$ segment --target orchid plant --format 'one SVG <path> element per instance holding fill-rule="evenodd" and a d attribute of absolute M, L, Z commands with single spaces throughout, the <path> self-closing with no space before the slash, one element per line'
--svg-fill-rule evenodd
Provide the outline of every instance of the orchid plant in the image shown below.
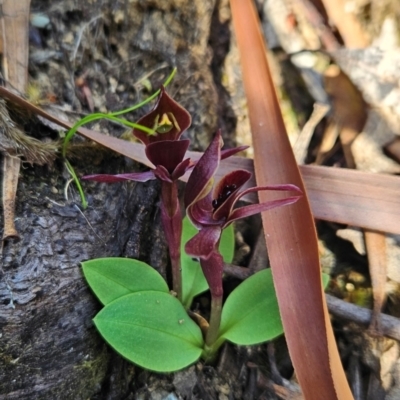
<path fill-rule="evenodd" d="M 194 166 L 189 158 L 183 159 L 190 143 L 188 139 L 180 140 L 181 136 L 191 123 L 191 118 L 189 113 L 169 96 L 162 87 L 156 106 L 150 113 L 144 116 L 138 121 L 138 125 L 146 127 L 151 129 L 151 134 L 137 128 L 133 129 L 133 135 L 145 145 L 146 156 L 155 168 L 149 171 L 141 173 L 131 173 L 115 175 L 92 175 L 83 177 L 83 179 L 89 179 L 101 182 L 118 182 L 128 180 L 142 182 L 158 178 L 161 182 L 161 215 L 163 228 L 167 239 L 172 268 L 173 288 L 177 295 L 178 299 L 182 300 L 182 292 L 180 256 L 180 240 L 182 232 L 182 218 L 179 203 L 177 186 L 176 181 L 188 170 Z"/>
<path fill-rule="evenodd" d="M 209 285 L 212 300 L 211 309 L 210 325 L 206 337 L 206 345 L 210 347 L 214 344 L 218 336 L 221 317 L 223 294 L 222 275 L 224 262 L 218 250 L 218 246 L 223 229 L 229 226 L 233 221 L 281 206 L 292 204 L 298 200 L 301 193 L 297 186 L 289 184 L 249 188 L 243 191 L 239 190 L 249 181 L 251 174 L 244 170 L 236 170 L 223 177 L 212 192 L 213 180 L 219 165 L 221 148 L 223 144 L 219 131 L 213 141 L 195 167 L 187 183 L 184 200 L 188 217 L 200 232 L 187 243 L 185 249 L 189 255 L 200 258 L 201 267 Z M 295 191 L 297 195 L 264 203 L 234 208 L 239 199 L 249 193 L 263 190 L 284 191 Z"/>
<path fill-rule="evenodd" d="M 190 127 L 191 117 L 189 113 L 169 96 L 162 86 L 156 105 L 153 110 L 141 118 L 136 124 L 142 128 L 133 128 L 133 135 L 145 145 L 145 152 L 148 159 L 155 167 L 149 171 L 138 173 L 130 173 L 114 175 L 101 174 L 85 176 L 81 179 L 86 179 L 110 183 L 130 180 L 131 181 L 144 182 L 158 178 L 161 182 L 161 216 L 164 232 L 167 240 L 172 269 L 173 289 L 179 300 L 182 300 L 182 295 L 180 242 L 182 233 L 182 214 L 180 209 L 177 186 L 177 180 L 193 167 L 194 163 L 188 158 L 184 158 L 191 140 L 181 138 L 182 134 Z M 221 157 L 225 158 L 245 149 L 245 146 L 225 151 Z"/>
<path fill-rule="evenodd" d="M 94 319 L 96 327 L 107 342 L 124 357 L 145 368 L 161 372 L 169 372 L 183 368 L 201 358 L 211 360 L 225 340 L 244 345 L 260 343 L 283 333 L 270 270 L 266 269 L 247 279 L 232 292 L 223 305 L 223 264 L 232 261 L 234 242 L 231 222 L 280 206 L 292 204 L 300 198 L 301 192 L 296 186 L 289 184 L 249 188 L 242 190 L 252 174 L 243 170 L 234 171 L 223 177 L 213 190 L 214 176 L 221 160 L 245 149 L 241 147 L 224 151 L 220 130 L 197 163 L 184 156 L 191 142 L 181 137 L 191 124 L 190 114 L 169 96 L 163 87 L 154 109 L 139 120 L 136 125 L 145 129 L 133 128 L 133 135 L 144 144 L 147 157 L 154 166 L 150 171 L 115 175 L 91 175 L 83 178 L 103 182 L 118 182 L 130 180 L 144 182 L 153 179 L 161 180 L 161 219 L 170 254 L 173 282 L 171 294 L 165 280 L 150 266 L 137 260 L 121 258 L 104 258 L 83 262 L 83 272 L 90 286 L 104 307 Z M 263 190 L 294 192 L 292 196 L 259 204 L 236 207 L 238 201 L 246 194 Z M 211 309 L 209 321 L 190 310 L 192 298 L 208 288 L 211 294 Z M 179 205 L 177 180 L 188 171 L 192 171 L 185 190 L 184 201 L 187 216 L 182 225 L 182 215 Z"/>

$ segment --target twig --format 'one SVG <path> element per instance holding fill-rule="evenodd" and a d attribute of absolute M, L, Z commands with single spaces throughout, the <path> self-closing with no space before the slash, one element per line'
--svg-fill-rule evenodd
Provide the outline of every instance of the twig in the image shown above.
<path fill-rule="evenodd" d="M 306 124 L 304 126 L 293 147 L 293 150 L 298 164 L 304 164 L 308 148 L 310 141 L 315 129 L 319 122 L 323 119 L 330 109 L 331 108 L 327 105 L 319 103 L 315 103 L 313 112 Z"/>
<path fill-rule="evenodd" d="M 372 317 L 372 311 L 344 301 L 326 293 L 326 298 L 329 311 L 335 316 L 364 325 L 369 325 Z M 383 335 L 392 338 L 396 340 L 400 340 L 400 319 L 385 314 L 381 314 L 381 327 Z"/>
<path fill-rule="evenodd" d="M 331 313 L 335 316 L 341 318 L 360 324 L 368 326 L 371 322 L 373 314 L 371 310 L 364 308 L 337 298 L 331 295 L 327 294 L 325 295 L 329 311 Z M 380 314 L 380 327 L 383 335 L 392 338 L 396 340 L 400 340 L 400 319 L 384 314 Z M 242 280 L 247 278 L 254 273 L 248 268 L 229 264 L 224 264 L 224 273 Z"/>
<path fill-rule="evenodd" d="M 13 238 L 19 239 L 18 233 L 15 227 L 14 219 L 15 215 L 15 200 L 21 161 L 19 157 L 13 157 L 8 155 L 4 155 L 2 168 L 3 178 L 2 192 L 3 198 L 4 227 L 4 229 L 2 241 Z"/>
<path fill-rule="evenodd" d="M 302 6 L 304 14 L 310 23 L 314 28 L 319 36 L 322 43 L 327 51 L 335 51 L 341 47 L 331 30 L 326 24 L 323 18 L 315 6 L 308 0 L 296 0 L 298 4 Z"/>

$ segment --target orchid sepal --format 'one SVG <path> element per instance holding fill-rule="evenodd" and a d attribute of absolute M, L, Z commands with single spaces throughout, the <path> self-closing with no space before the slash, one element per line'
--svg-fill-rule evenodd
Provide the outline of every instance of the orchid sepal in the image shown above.
<path fill-rule="evenodd" d="M 182 134 L 191 124 L 191 117 L 189 113 L 167 94 L 164 87 L 161 87 L 161 91 L 156 104 L 153 110 L 139 119 L 138 124 L 145 126 L 154 130 L 152 135 L 136 129 L 133 130 L 133 135 L 146 145 L 156 142 L 167 140 L 175 141 L 179 139 Z"/>
<path fill-rule="evenodd" d="M 195 167 L 192 172 L 187 183 L 185 192 L 184 203 L 186 208 L 190 207 L 190 205 L 204 197 L 211 191 L 214 180 L 214 175 L 218 169 L 220 158 L 222 144 L 223 144 L 220 131 L 218 131 L 213 140 L 202 156 L 197 162 Z"/>
<path fill-rule="evenodd" d="M 190 256 L 202 259 L 207 260 L 209 259 L 213 252 L 217 251 L 218 247 L 219 240 L 222 233 L 222 227 L 217 225 L 218 226 L 210 226 L 202 230 L 186 243 L 185 248 L 186 253 Z"/>
<path fill-rule="evenodd" d="M 175 140 L 177 141 L 168 140 L 151 143 L 146 146 L 145 151 L 147 157 L 155 166 L 160 165 L 164 166 L 168 171 L 171 174 L 182 161 L 189 146 L 191 140 L 185 139 L 187 140 Z"/>
<path fill-rule="evenodd" d="M 245 146 L 240 146 L 233 148 L 221 150 L 221 154 L 220 157 L 221 161 L 249 148 L 249 146 L 243 145 Z"/>
<path fill-rule="evenodd" d="M 301 196 L 292 196 L 287 198 L 275 200 L 270 201 L 258 204 L 254 204 L 242 207 L 236 209 L 231 212 L 229 217 L 226 222 L 222 227 L 225 228 L 235 221 L 239 219 L 245 218 L 262 212 L 270 210 L 274 208 L 292 204 L 298 201 Z"/>

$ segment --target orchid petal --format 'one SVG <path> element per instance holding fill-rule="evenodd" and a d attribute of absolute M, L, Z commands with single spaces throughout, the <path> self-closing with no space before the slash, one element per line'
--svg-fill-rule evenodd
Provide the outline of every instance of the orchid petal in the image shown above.
<path fill-rule="evenodd" d="M 168 182 L 171 183 L 172 181 L 170 174 L 167 169 L 163 166 L 161 165 L 157 165 L 155 169 L 153 170 L 155 177 L 162 181 Z"/>
<path fill-rule="evenodd" d="M 259 187 L 255 187 L 249 188 L 241 192 L 234 196 L 233 206 L 239 199 L 249 193 L 267 190 L 274 191 L 294 191 L 299 193 L 301 195 L 291 197 L 284 199 L 274 200 L 264 203 L 251 205 L 239 208 L 232 211 L 227 219 L 226 226 L 234 220 L 256 214 L 256 213 L 269 210 L 276 207 L 294 203 L 301 197 L 302 192 L 296 185 L 290 184 L 279 184 L 275 185 L 271 185 Z M 214 218 L 218 217 L 214 213 Z M 258 207 L 259 211 L 256 211 Z"/>
<path fill-rule="evenodd" d="M 191 239 L 186 243 L 185 248 L 186 253 L 190 256 L 195 257 L 206 260 L 215 252 L 218 252 L 218 245 L 222 232 L 222 228 L 219 226 L 206 227 L 201 230 Z"/>
<path fill-rule="evenodd" d="M 265 190 L 278 191 L 293 191 L 297 192 L 300 194 L 304 193 L 295 185 L 291 184 L 276 184 L 274 185 L 260 186 L 249 188 L 241 192 L 237 199 L 235 200 L 237 200 L 249 193 Z"/>
<path fill-rule="evenodd" d="M 145 126 L 149 128 L 153 128 L 161 117 L 166 114 L 167 115 L 172 114 L 178 126 L 173 125 L 173 127 L 168 132 L 162 133 L 155 132 L 151 135 L 137 129 L 133 129 L 133 135 L 146 145 L 159 141 L 170 140 L 177 141 L 182 134 L 191 124 L 191 117 L 189 113 L 168 95 L 163 87 L 162 87 L 157 103 L 151 112 L 139 119 L 138 124 Z"/>
<path fill-rule="evenodd" d="M 219 166 L 220 154 L 220 149 L 223 144 L 220 131 L 218 131 L 213 140 L 195 166 L 188 180 L 185 192 L 184 202 L 186 208 L 196 201 L 206 196 L 212 190 L 213 177 Z"/>
<path fill-rule="evenodd" d="M 190 169 L 195 165 L 191 162 L 190 158 L 184 160 L 176 166 L 175 170 L 172 172 L 171 177 L 172 180 L 176 180 L 178 179 L 182 176 Z"/>
<path fill-rule="evenodd" d="M 236 154 L 239 152 L 246 150 L 250 146 L 240 146 L 235 148 L 229 149 L 221 150 L 221 154 L 220 159 L 223 160 Z"/>
<path fill-rule="evenodd" d="M 98 182 L 113 183 L 118 182 L 127 181 L 145 182 L 156 178 L 154 174 L 153 170 L 149 171 L 136 173 L 130 173 L 113 175 L 103 174 L 87 175 L 82 177 L 81 179 L 86 180 L 92 180 Z"/>
<path fill-rule="evenodd" d="M 265 203 L 248 205 L 243 207 L 238 208 L 232 211 L 227 221 L 224 226 L 225 229 L 230 223 L 236 220 L 254 215 L 255 214 L 272 209 L 272 208 L 279 207 L 295 203 L 297 201 L 302 197 L 300 196 L 293 196 L 284 199 L 274 200 Z"/>
<path fill-rule="evenodd" d="M 147 145 L 145 151 L 148 158 L 155 166 L 160 165 L 164 166 L 171 174 L 177 166 L 181 163 L 190 144 L 190 140 L 179 140 L 175 141 L 167 140 L 156 142 Z"/>

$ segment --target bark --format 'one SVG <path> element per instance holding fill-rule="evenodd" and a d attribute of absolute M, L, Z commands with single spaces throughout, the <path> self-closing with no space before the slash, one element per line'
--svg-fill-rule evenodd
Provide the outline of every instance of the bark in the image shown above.
<path fill-rule="evenodd" d="M 27 166 L 21 173 L 17 192 L 16 225 L 21 238 L 19 242 L 8 241 L 4 246 L 0 274 L 0 399 L 116 399 L 125 397 L 142 383 L 138 370 L 110 350 L 93 327 L 92 320 L 100 306 L 83 279 L 80 264 L 84 260 L 108 256 L 126 256 L 146 261 L 165 276 L 168 258 L 164 237 L 160 227 L 159 200 L 160 187 L 157 182 L 142 183 L 106 184 L 84 183 L 90 206 L 81 211 L 78 196 L 66 188 L 67 176 L 60 159 L 53 166 L 39 167 Z M 192 148 L 203 149 L 217 128 L 218 95 L 209 66 L 213 56 L 207 44 L 215 1 L 99 1 L 85 2 L 32 0 L 32 10 L 45 13 L 51 21 L 51 29 L 42 31 L 42 48 L 31 43 L 30 75 L 34 84 L 44 79 L 45 89 L 63 105 L 63 101 L 87 114 L 79 87 L 73 85 L 71 78 L 88 70 L 86 78 L 94 96 L 103 99 L 106 109 L 121 109 L 138 101 L 138 91 L 142 93 L 141 79 L 148 76 L 156 82 L 162 82 L 165 66 L 178 66 L 178 74 L 169 91 L 193 114 L 193 125 L 186 135 L 193 140 Z M 93 173 L 130 171 L 138 169 L 122 159 L 98 154 L 87 149 L 72 160 L 79 175 Z M 123 92 L 111 91 L 109 83 L 110 76 L 127 89 Z M 46 50 L 54 51 L 44 64 L 38 58 Z M 103 124 L 113 134 L 120 133 L 109 125 Z M 131 117 L 136 120 L 148 108 Z M 68 43 L 69 30 L 75 39 Z M 42 132 L 29 132 L 39 138 Z M 65 189 L 69 194 L 69 200 L 64 199 Z"/>

